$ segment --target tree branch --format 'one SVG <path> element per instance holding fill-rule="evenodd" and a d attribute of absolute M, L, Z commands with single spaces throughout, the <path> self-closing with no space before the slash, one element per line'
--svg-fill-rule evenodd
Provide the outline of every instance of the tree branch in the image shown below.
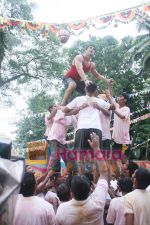
<path fill-rule="evenodd" d="M 0 87 L 4 86 L 6 84 L 18 79 L 19 78 L 23 76 L 31 77 L 32 78 L 41 80 L 41 78 L 36 76 L 37 77 L 27 74 L 28 73 L 24 73 L 17 75 L 4 81 L 3 79 L 0 83 Z"/>

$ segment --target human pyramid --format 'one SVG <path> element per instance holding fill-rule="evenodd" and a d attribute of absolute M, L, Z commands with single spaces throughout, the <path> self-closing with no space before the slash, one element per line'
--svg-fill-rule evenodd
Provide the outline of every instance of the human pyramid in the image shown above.
<path fill-rule="evenodd" d="M 112 224 L 119 225 L 150 225 L 150 219 L 149 207 L 150 203 L 150 172 L 144 168 L 139 168 L 136 163 L 128 160 L 130 156 L 129 152 L 130 138 L 129 134 L 130 122 L 130 110 L 127 106 L 127 95 L 123 93 L 118 97 L 116 102 L 112 97 L 112 79 L 107 79 L 96 71 L 95 66 L 91 59 L 95 52 L 94 46 L 89 46 L 85 51 L 83 55 L 78 55 L 74 58 L 73 63 L 69 71 L 64 78 L 66 89 L 61 106 L 49 106 L 49 114 L 45 119 L 47 128 L 45 135 L 51 150 L 51 154 L 46 172 L 43 176 L 39 177 L 34 176 L 34 172 L 31 166 L 27 165 L 26 170 L 21 184 L 20 193 L 17 200 L 13 225 L 108 225 Z M 87 79 L 86 72 L 90 72 L 99 80 L 103 80 L 108 84 L 108 89 L 102 94 L 100 94 L 96 84 Z M 67 130 L 71 125 L 74 129 L 74 145 L 73 149 L 68 149 L 66 138 Z M 65 176 L 56 176 L 60 173 L 61 167 L 61 158 L 66 162 L 67 170 Z M 74 90 L 79 91 L 82 95 L 68 102 Z M 114 119 L 112 138 L 110 131 L 110 122 L 113 113 Z M 117 166 L 119 172 L 111 170 L 111 163 Z M 113 147 L 111 144 L 113 139 Z"/>
<path fill-rule="evenodd" d="M 61 106 L 50 106 L 49 109 L 50 115 L 46 116 L 45 120 L 47 128 L 45 135 L 48 142 L 49 142 L 51 149 L 51 155 L 48 167 L 48 172 L 46 180 L 53 176 L 55 173 L 60 171 L 60 158 L 62 158 L 67 165 L 68 172 L 75 172 L 75 166 L 77 163 L 77 173 L 83 173 L 87 171 L 91 172 L 93 163 L 96 162 L 96 158 L 102 159 L 101 156 L 102 151 L 106 158 L 112 158 L 110 124 L 113 111 L 114 113 L 114 123 L 113 136 L 114 144 L 113 148 L 118 157 L 121 159 L 123 146 L 125 146 L 127 154 L 129 150 L 130 138 L 129 134 L 130 120 L 130 109 L 126 106 L 127 102 L 127 95 L 123 93 L 119 96 L 116 103 L 112 96 L 112 79 L 108 79 L 98 73 L 95 65 L 91 60 L 95 53 L 95 48 L 92 46 L 88 46 L 83 55 L 77 55 L 74 59 L 72 65 L 63 80 L 66 89 Z M 97 85 L 89 80 L 85 74 L 90 71 L 97 80 L 102 80 L 107 84 L 108 88 L 103 94 L 99 94 L 99 91 Z M 74 147 L 72 151 L 67 151 L 66 140 L 67 128 L 73 125 L 74 131 Z M 100 145 L 95 153 L 89 142 L 92 134 L 98 135 Z M 69 100 L 74 90 L 78 91 L 82 96 L 77 97 L 68 103 Z"/>

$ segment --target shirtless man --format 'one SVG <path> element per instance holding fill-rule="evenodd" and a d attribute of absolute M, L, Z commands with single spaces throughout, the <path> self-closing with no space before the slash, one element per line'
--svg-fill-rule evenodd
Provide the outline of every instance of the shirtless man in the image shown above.
<path fill-rule="evenodd" d="M 66 105 L 72 93 L 75 89 L 83 95 L 85 86 L 89 85 L 89 84 L 91 81 L 87 78 L 86 73 L 91 72 L 96 79 L 99 80 L 103 80 L 108 84 L 112 82 L 112 79 L 108 79 L 97 72 L 95 66 L 96 68 L 95 63 L 94 64 L 91 60 L 95 53 L 95 48 L 92 46 L 88 46 L 85 51 L 83 55 L 76 55 L 74 59 L 71 67 L 64 78 L 64 82 L 66 87 L 66 90 L 62 101 L 62 105 Z"/>

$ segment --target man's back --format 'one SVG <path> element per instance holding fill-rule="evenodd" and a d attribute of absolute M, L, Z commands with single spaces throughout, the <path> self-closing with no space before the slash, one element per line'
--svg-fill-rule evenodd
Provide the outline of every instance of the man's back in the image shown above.
<path fill-rule="evenodd" d="M 125 225 L 124 207 L 124 196 L 120 197 L 118 197 L 111 200 L 107 216 L 107 223 L 117 225 Z"/>
<path fill-rule="evenodd" d="M 150 209 L 149 211 L 150 203 L 150 193 L 148 191 L 144 190 L 137 189 L 133 191 L 125 196 L 125 214 L 134 214 L 134 225 L 149 225 L 150 223 Z"/>
<path fill-rule="evenodd" d="M 16 225 L 53 225 L 55 224 L 54 217 L 55 219 L 55 214 L 52 205 L 47 202 L 44 200 L 36 196 L 26 197 L 21 196 L 23 195 L 19 195 L 18 198 L 16 205 L 15 211 L 14 222 L 13 224 Z"/>
<path fill-rule="evenodd" d="M 74 199 L 66 203 L 62 203 L 59 207 L 57 211 L 56 218 L 56 225 L 86 225 L 84 224 L 93 225 L 103 225 L 103 215 L 105 202 L 107 191 L 108 185 L 107 187 L 107 182 L 104 180 L 99 180 L 99 181 L 95 190 L 87 199 L 82 201 L 78 201 Z"/>
<path fill-rule="evenodd" d="M 86 103 L 86 104 L 90 104 L 89 105 L 83 109 L 79 111 L 78 118 L 78 128 L 76 129 L 86 129 L 93 128 L 101 130 L 101 125 L 99 117 L 99 110 L 90 105 L 93 101 L 94 102 L 95 102 L 100 106 L 104 108 L 109 109 L 110 105 L 110 104 L 105 102 L 104 100 L 96 98 L 97 97 L 81 96 L 80 97 L 76 97 L 72 102 L 67 105 L 67 106 L 69 109 L 73 109 L 77 107 L 79 107 Z"/>

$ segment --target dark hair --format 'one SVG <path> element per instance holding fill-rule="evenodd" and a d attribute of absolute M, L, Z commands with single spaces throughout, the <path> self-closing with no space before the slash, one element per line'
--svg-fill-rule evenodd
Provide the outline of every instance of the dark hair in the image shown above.
<path fill-rule="evenodd" d="M 96 53 L 96 47 L 94 45 L 90 45 L 86 47 L 85 50 L 87 50 L 88 48 L 92 48 Z"/>
<path fill-rule="evenodd" d="M 133 184 L 131 179 L 127 177 L 126 177 L 119 179 L 118 184 L 118 185 L 122 192 L 127 193 L 131 192 L 133 188 Z"/>
<path fill-rule="evenodd" d="M 50 111 L 53 107 L 53 105 L 51 105 L 48 107 L 48 111 Z"/>
<path fill-rule="evenodd" d="M 135 176 L 137 183 L 137 188 L 140 189 L 146 189 L 150 184 L 150 172 L 146 169 L 141 167 L 136 171 Z"/>
<path fill-rule="evenodd" d="M 66 183 L 69 187 L 70 188 L 71 188 L 71 184 L 73 177 L 72 173 L 70 173 L 68 177 L 66 179 Z"/>
<path fill-rule="evenodd" d="M 124 92 L 122 93 L 118 96 L 123 96 L 126 100 L 126 104 L 128 102 L 129 98 L 127 93 Z"/>
<path fill-rule="evenodd" d="M 57 191 L 57 196 L 58 196 L 60 201 L 69 201 L 70 197 L 70 190 L 69 186 L 65 183 L 61 183 L 58 187 L 56 193 Z"/>
<path fill-rule="evenodd" d="M 90 183 L 90 185 L 92 185 L 93 179 L 93 174 L 89 172 L 85 172 L 84 175 L 89 181 Z"/>
<path fill-rule="evenodd" d="M 25 197 L 29 197 L 33 195 L 35 190 L 36 181 L 35 180 L 34 174 L 30 172 L 26 172 L 24 175 L 23 179 L 21 183 L 20 194 L 21 194 Z"/>
<path fill-rule="evenodd" d="M 131 163 L 130 161 L 127 167 L 128 171 L 129 169 L 129 175 L 131 179 L 132 175 L 135 171 L 135 169 L 136 171 L 139 167 L 136 163 L 131 161 Z"/>
<path fill-rule="evenodd" d="M 90 191 L 90 183 L 88 179 L 83 175 L 76 175 L 78 176 L 74 176 L 71 183 L 71 190 L 74 195 L 74 197 L 75 199 L 81 201 L 79 200 L 83 200 L 87 199 Z"/>
<path fill-rule="evenodd" d="M 97 89 L 97 85 L 94 83 L 90 83 L 86 88 L 87 92 L 91 94 L 93 94 Z"/>

